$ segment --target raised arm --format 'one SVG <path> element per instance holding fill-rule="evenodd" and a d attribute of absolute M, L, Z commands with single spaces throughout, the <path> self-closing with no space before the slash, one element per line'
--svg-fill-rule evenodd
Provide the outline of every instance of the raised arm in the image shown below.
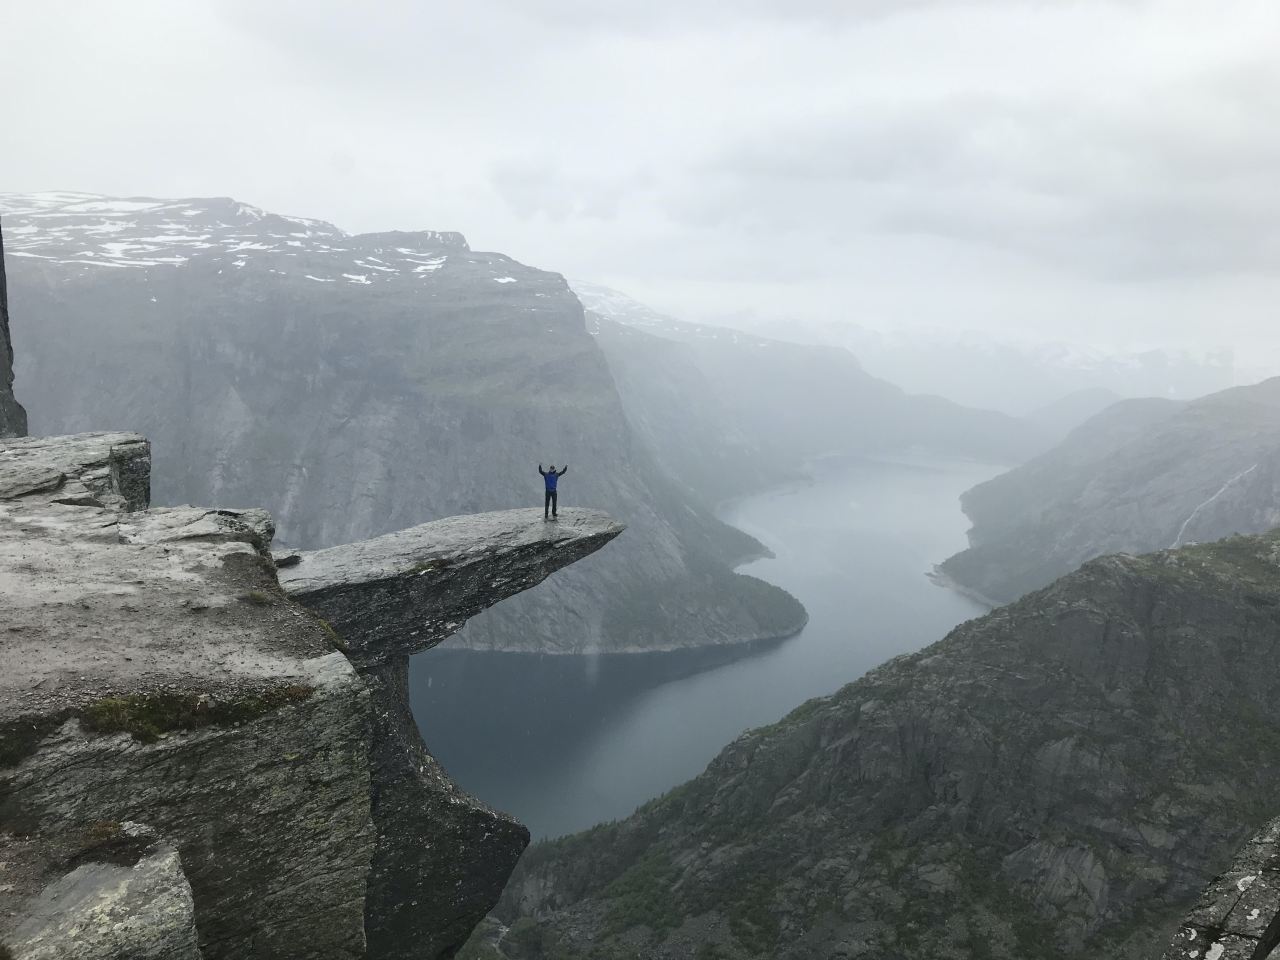
<path fill-rule="evenodd" d="M 545 477 L 547 472 L 543 468 L 539 462 L 538 467 L 538 472 Z"/>
<path fill-rule="evenodd" d="M 567 471 L 568 468 L 567 465 L 558 471 L 557 472 L 557 476 L 563 476 Z"/>

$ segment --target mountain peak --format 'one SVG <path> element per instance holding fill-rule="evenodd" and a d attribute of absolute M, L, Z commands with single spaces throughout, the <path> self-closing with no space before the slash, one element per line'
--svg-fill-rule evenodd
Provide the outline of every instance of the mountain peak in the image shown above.
<path fill-rule="evenodd" d="M 99 268 L 169 268 L 197 260 L 216 262 L 219 269 L 267 266 L 279 273 L 297 272 L 315 281 L 348 283 L 369 286 L 401 278 L 423 281 L 443 266 L 448 258 L 471 253 L 463 234 L 445 231 L 391 231 L 353 235 L 324 220 L 281 215 L 227 196 L 196 198 L 118 197 L 76 192 L 48 192 L 29 194 L 0 194 L 0 214 L 4 217 L 9 256 L 74 266 L 82 277 Z"/>

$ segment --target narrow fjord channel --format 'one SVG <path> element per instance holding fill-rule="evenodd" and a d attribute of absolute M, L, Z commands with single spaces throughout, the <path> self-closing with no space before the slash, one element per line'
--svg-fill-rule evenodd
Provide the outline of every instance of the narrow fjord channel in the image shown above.
<path fill-rule="evenodd" d="M 750 497 L 725 509 L 724 519 L 765 543 L 776 555 L 741 568 L 795 593 L 809 611 L 810 623 L 795 637 L 751 652 L 736 660 L 690 674 L 696 654 L 582 657 L 476 653 L 439 648 L 412 658 L 411 697 L 414 714 L 433 752 L 463 788 L 526 822 L 536 838 L 565 834 L 629 814 L 645 801 L 698 774 L 722 747 L 748 728 L 774 722 L 808 698 L 830 693 L 888 659 L 936 641 L 957 623 L 985 612 L 977 603 L 932 584 L 925 575 L 932 565 L 964 546 L 967 523 L 957 504 L 961 491 L 1001 471 L 993 465 L 923 459 L 826 464 L 812 483 Z"/>

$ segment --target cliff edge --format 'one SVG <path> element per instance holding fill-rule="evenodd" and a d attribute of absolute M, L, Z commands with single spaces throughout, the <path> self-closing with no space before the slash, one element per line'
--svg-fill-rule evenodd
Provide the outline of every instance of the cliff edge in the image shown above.
<path fill-rule="evenodd" d="M 15 957 L 293 958 L 451 956 L 495 900 L 529 836 L 521 824 L 462 793 L 435 763 L 418 736 L 402 688 L 407 655 L 446 639 L 478 610 L 526 588 L 612 539 L 622 528 L 603 514 L 580 510 L 554 527 L 521 512 L 458 518 L 395 535 L 395 551 L 378 541 L 325 551 L 344 571 L 341 611 L 316 600 L 335 623 L 306 608 L 307 590 L 280 583 L 270 548 L 274 525 L 264 510 L 149 509 L 150 446 L 136 434 L 100 433 L 67 437 L 0 439 L 0 655 L 7 667 L 0 675 L 0 946 Z M 298 574 L 323 567 L 320 557 L 291 558 Z M 363 619 L 395 624 L 375 634 L 358 630 Z"/>

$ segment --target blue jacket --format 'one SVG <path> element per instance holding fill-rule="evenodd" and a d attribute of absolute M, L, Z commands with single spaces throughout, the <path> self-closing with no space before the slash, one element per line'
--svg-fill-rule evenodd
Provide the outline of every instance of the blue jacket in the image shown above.
<path fill-rule="evenodd" d="M 544 477 L 545 485 L 547 491 L 556 491 L 558 478 L 564 474 L 567 470 L 567 466 L 559 471 L 544 471 L 539 465 L 539 473 Z"/>

